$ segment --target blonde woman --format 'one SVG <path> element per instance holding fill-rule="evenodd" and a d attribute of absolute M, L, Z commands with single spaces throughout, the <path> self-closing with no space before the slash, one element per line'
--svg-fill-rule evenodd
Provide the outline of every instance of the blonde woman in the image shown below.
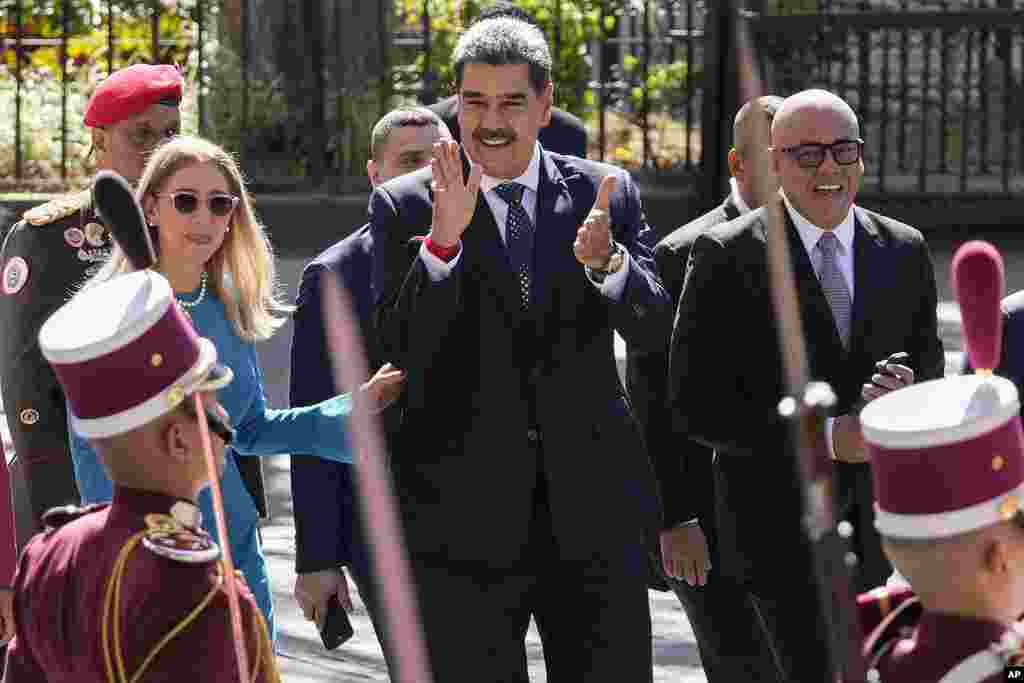
<path fill-rule="evenodd" d="M 348 395 L 339 395 L 311 407 L 279 410 L 266 407 L 255 343 L 271 336 L 292 310 L 276 296 L 273 255 L 263 229 L 256 219 L 236 161 L 219 146 L 197 137 L 176 137 L 152 153 L 136 190 L 158 250 L 158 269 L 169 279 L 180 307 L 190 318 L 199 333 L 215 342 L 220 360 L 234 371 L 234 381 L 217 395 L 237 432 L 231 448 L 238 454 L 260 456 L 294 452 L 314 453 L 323 458 L 343 462 L 353 460 L 344 432 L 352 401 Z M 272 605 L 265 564 L 256 530 L 257 514 L 255 503 L 245 487 L 234 458 L 227 458 L 223 486 L 231 551 L 274 632 Z M 83 504 L 110 500 L 112 486 L 89 443 L 73 433 L 72 454 Z M 363 387 L 379 405 L 394 399 L 403 377 L 387 365 Z M 85 287 L 111 278 L 131 269 L 124 254 L 116 246 L 109 260 Z M 208 490 L 200 498 L 206 529 L 216 536 Z"/>

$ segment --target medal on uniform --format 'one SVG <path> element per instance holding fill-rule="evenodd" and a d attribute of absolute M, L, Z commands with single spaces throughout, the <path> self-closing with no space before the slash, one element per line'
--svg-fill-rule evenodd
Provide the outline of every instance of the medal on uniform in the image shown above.
<path fill-rule="evenodd" d="M 194 564 L 207 563 L 220 557 L 220 548 L 204 530 L 189 528 L 170 515 L 162 514 L 149 514 L 144 518 L 147 527 L 141 542 L 147 549 L 160 556 L 180 562 Z"/>
<path fill-rule="evenodd" d="M 102 247 L 105 243 L 105 228 L 101 225 L 94 222 L 89 222 L 84 229 L 85 239 L 92 247 Z"/>

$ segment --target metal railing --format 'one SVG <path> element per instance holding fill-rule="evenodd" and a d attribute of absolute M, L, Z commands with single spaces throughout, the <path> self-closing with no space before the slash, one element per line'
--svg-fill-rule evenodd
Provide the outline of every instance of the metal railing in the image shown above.
<path fill-rule="evenodd" d="M 369 127 L 386 108 L 402 100 L 435 101 L 450 86 L 446 60 L 469 2 L 386 0 L 303 0 L 299 17 L 272 15 L 282 4 L 265 0 L 1 0 L 0 173 L 27 187 L 40 175 L 40 148 L 48 150 L 51 179 L 69 182 L 87 142 L 78 117 L 89 91 L 108 72 L 138 60 L 183 63 L 191 82 L 189 126 L 238 151 L 250 176 L 267 187 L 346 189 L 345 179 L 361 176 Z M 781 95 L 812 85 L 836 91 L 849 101 L 863 120 L 869 188 L 888 193 L 1019 193 L 1024 187 L 1024 131 L 1019 124 L 1024 88 L 1024 0 L 748 0 L 745 15 L 756 38 L 768 89 Z M 558 101 L 585 120 L 591 132 L 590 156 L 615 162 L 641 173 L 697 176 L 705 167 L 704 134 L 709 101 L 723 96 L 703 73 L 710 59 L 706 20 L 714 0 L 538 0 L 532 3 L 556 55 Z M 727 149 L 709 149 L 706 153 L 721 158 Z M 13 106 L 5 109 L 6 92 L 12 93 Z"/>
<path fill-rule="evenodd" d="M 760 53 L 770 80 L 784 93 L 808 87 L 823 87 L 843 95 L 862 119 L 862 136 L 867 142 L 866 158 L 869 188 L 881 193 L 920 194 L 1012 194 L 1024 191 L 1024 131 L 1019 123 L 1024 110 L 1024 1 L 1020 0 L 836 0 L 812 13 L 790 13 L 770 10 L 751 19 L 762 46 Z"/>

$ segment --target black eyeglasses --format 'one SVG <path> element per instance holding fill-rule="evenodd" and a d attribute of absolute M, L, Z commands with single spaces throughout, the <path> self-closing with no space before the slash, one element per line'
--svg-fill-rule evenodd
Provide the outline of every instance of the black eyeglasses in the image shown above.
<path fill-rule="evenodd" d="M 233 195 L 221 193 L 211 193 L 207 198 L 207 205 L 211 214 L 217 217 L 224 217 L 230 215 L 241 199 Z M 173 205 L 180 214 L 187 215 L 196 211 L 199 205 L 199 197 L 196 193 L 188 191 L 179 191 L 171 193 L 154 193 L 156 197 L 168 196 L 172 198 Z"/>
<path fill-rule="evenodd" d="M 204 403 L 204 412 L 206 416 L 209 430 L 223 441 L 225 446 L 229 446 L 232 442 L 235 436 L 235 432 L 223 417 L 213 411 Z M 187 397 L 181 404 L 185 413 L 194 420 L 198 419 L 191 397 Z"/>
<path fill-rule="evenodd" d="M 808 143 L 789 147 L 781 148 L 782 152 L 794 159 L 801 168 L 818 168 L 825 162 L 826 153 L 830 151 L 835 162 L 839 165 L 850 165 L 856 163 L 861 159 L 864 143 L 860 138 L 855 140 L 839 140 L 831 144 L 817 143 Z"/>

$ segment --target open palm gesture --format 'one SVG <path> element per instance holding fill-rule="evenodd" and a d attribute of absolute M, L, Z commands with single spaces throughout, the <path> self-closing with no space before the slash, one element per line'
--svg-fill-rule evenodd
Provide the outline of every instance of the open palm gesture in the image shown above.
<path fill-rule="evenodd" d="M 481 167 L 477 164 L 472 164 L 468 180 L 464 179 L 463 167 L 459 143 L 452 141 L 441 141 L 433 145 L 433 156 L 431 163 L 433 179 L 431 187 L 434 193 L 433 216 L 433 223 L 431 231 L 431 241 L 442 247 L 452 247 L 458 242 L 471 221 L 476 207 L 482 175 Z"/>

